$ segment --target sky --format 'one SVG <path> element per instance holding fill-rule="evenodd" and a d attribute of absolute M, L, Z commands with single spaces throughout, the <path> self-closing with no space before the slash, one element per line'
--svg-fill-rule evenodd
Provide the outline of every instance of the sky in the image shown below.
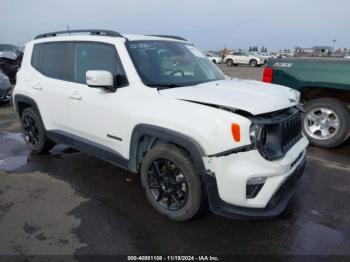
<path fill-rule="evenodd" d="M 317 45 L 333 45 L 332 39 L 336 40 L 335 47 L 350 47 L 350 0 L 205 0 L 63 0 L 0 0 L 0 43 L 9 43 L 21 46 L 35 37 L 37 34 L 66 29 L 67 23 L 71 29 L 109 29 L 124 33 L 147 34 L 169 34 L 183 36 L 204 50 L 219 50 L 224 47 L 247 49 L 251 46 L 267 46 L 269 50 L 276 50 L 288 48 L 292 49 L 297 46 L 310 47 Z"/>

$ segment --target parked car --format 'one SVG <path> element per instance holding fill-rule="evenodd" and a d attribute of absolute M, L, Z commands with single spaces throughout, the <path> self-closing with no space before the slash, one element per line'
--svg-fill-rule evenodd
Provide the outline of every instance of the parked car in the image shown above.
<path fill-rule="evenodd" d="M 23 54 L 16 46 L 0 44 L 0 69 L 3 73 L 7 75 L 10 80 L 11 83 L 15 83 L 16 74 L 18 71 L 21 65 Z"/>
<path fill-rule="evenodd" d="M 301 92 L 301 100 L 305 105 L 305 113 L 303 119 L 303 126 L 304 132 L 313 145 L 326 148 L 330 148 L 335 147 L 345 142 L 350 136 L 350 62 L 344 59 L 294 58 L 292 59 L 287 59 L 269 60 L 267 66 L 264 71 L 263 80 L 265 82 L 288 86 Z"/>
<path fill-rule="evenodd" d="M 0 44 L 0 57 L 4 57 L 12 60 L 16 60 L 17 58 L 21 53 L 21 51 L 16 46 L 8 44 Z"/>
<path fill-rule="evenodd" d="M 222 58 L 215 54 L 211 53 L 205 53 L 208 58 L 214 63 L 217 64 L 221 63 L 222 59 Z"/>
<path fill-rule="evenodd" d="M 17 83 L 14 90 L 14 103 L 16 111 L 20 117 L 26 143 L 33 153 L 40 154 L 47 152 L 57 143 L 63 143 L 119 166 L 141 176 L 141 182 L 150 203 L 158 212 L 180 222 L 192 218 L 207 202 L 214 213 L 230 217 L 263 218 L 276 216 L 284 210 L 304 169 L 308 142 L 301 129 L 301 110 L 296 92 L 289 88 L 271 85 L 256 81 L 238 80 L 225 80 L 225 75 L 198 49 L 190 42 L 180 37 L 169 36 L 122 35 L 116 32 L 99 30 L 79 30 L 48 33 L 40 35 L 26 45 L 22 67 L 17 75 Z"/>
<path fill-rule="evenodd" d="M 271 54 L 266 52 L 263 52 L 259 54 L 260 57 L 264 59 L 264 63 L 266 64 L 268 59 L 269 59 L 273 58 Z"/>
<path fill-rule="evenodd" d="M 255 67 L 260 66 L 264 64 L 264 59 L 257 55 L 258 54 L 253 54 L 248 52 L 240 51 L 236 52 L 234 52 L 226 56 L 225 57 L 223 61 L 228 66 L 248 65 L 252 66 L 250 67 Z"/>
<path fill-rule="evenodd" d="M 7 102 L 11 100 L 11 84 L 8 77 L 0 71 L 0 102 Z"/>

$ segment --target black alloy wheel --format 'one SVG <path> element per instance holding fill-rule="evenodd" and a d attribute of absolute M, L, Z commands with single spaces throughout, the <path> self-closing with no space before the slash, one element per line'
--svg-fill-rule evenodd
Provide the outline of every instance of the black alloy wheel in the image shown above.
<path fill-rule="evenodd" d="M 140 170 L 141 182 L 148 200 L 155 210 L 173 220 L 178 221 L 183 221 L 188 220 L 205 210 L 207 202 L 205 192 L 203 191 L 201 179 L 194 166 L 192 158 L 187 151 L 172 144 L 164 143 L 160 143 L 153 147 L 147 152 L 142 161 Z"/>
<path fill-rule="evenodd" d="M 21 117 L 21 122 L 24 138 L 27 145 L 34 154 L 41 154 L 49 152 L 53 148 L 54 144 L 46 135 L 46 132 L 44 126 L 38 113 L 35 109 L 30 107 L 23 110 Z"/>
<path fill-rule="evenodd" d="M 27 115 L 23 117 L 23 124 L 22 122 L 23 127 L 24 137 L 27 143 L 31 145 L 31 146 L 35 148 L 38 147 L 39 143 L 39 130 L 36 121 L 29 115 Z"/>
<path fill-rule="evenodd" d="M 188 186 L 185 178 L 182 171 L 176 164 L 169 160 L 165 159 L 157 159 L 153 161 L 148 170 L 148 186 L 151 193 L 155 200 L 164 208 L 168 210 L 175 211 L 179 210 L 186 204 L 188 197 Z"/>

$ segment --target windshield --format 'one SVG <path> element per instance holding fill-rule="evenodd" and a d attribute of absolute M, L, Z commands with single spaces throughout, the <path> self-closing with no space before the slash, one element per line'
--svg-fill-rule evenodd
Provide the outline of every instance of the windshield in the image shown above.
<path fill-rule="evenodd" d="M 192 45 L 186 43 L 171 41 L 132 41 L 127 43 L 130 54 L 136 68 L 144 84 L 151 87 L 176 87 L 194 85 L 211 81 L 220 80 L 224 80 L 225 77 L 218 67 L 213 64 L 202 52 Z"/>

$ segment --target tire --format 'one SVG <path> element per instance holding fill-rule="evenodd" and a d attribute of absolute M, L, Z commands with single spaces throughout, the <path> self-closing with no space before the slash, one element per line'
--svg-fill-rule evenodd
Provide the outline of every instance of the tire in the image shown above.
<path fill-rule="evenodd" d="M 346 106 L 339 100 L 332 98 L 318 98 L 306 103 L 304 108 L 306 112 L 303 117 L 303 129 L 304 133 L 308 138 L 311 144 L 323 148 L 333 148 L 345 142 L 350 137 L 350 113 Z"/>
<path fill-rule="evenodd" d="M 211 61 L 215 64 L 217 64 L 217 61 L 214 59 Z"/>
<path fill-rule="evenodd" d="M 226 64 L 227 66 L 231 67 L 235 64 L 234 63 L 232 59 L 228 59 L 226 62 Z"/>
<path fill-rule="evenodd" d="M 257 64 L 257 60 L 253 59 L 251 61 L 250 59 L 249 65 L 252 67 L 257 67 L 258 63 Z"/>
<path fill-rule="evenodd" d="M 30 107 L 31 108 L 27 108 L 22 112 L 21 119 L 22 128 L 27 146 L 29 147 L 33 154 L 42 154 L 46 153 L 54 147 L 54 143 L 47 138 L 43 124 L 38 114 L 34 109 Z"/>
<path fill-rule="evenodd" d="M 191 159 L 185 151 L 172 144 L 159 144 L 154 147 L 147 153 L 142 162 L 141 167 L 141 181 L 147 198 L 150 203 L 160 214 L 164 215 L 173 220 L 178 221 L 184 221 L 193 218 L 200 210 L 202 206 L 203 196 L 204 195 L 200 178 L 196 172 Z"/>

